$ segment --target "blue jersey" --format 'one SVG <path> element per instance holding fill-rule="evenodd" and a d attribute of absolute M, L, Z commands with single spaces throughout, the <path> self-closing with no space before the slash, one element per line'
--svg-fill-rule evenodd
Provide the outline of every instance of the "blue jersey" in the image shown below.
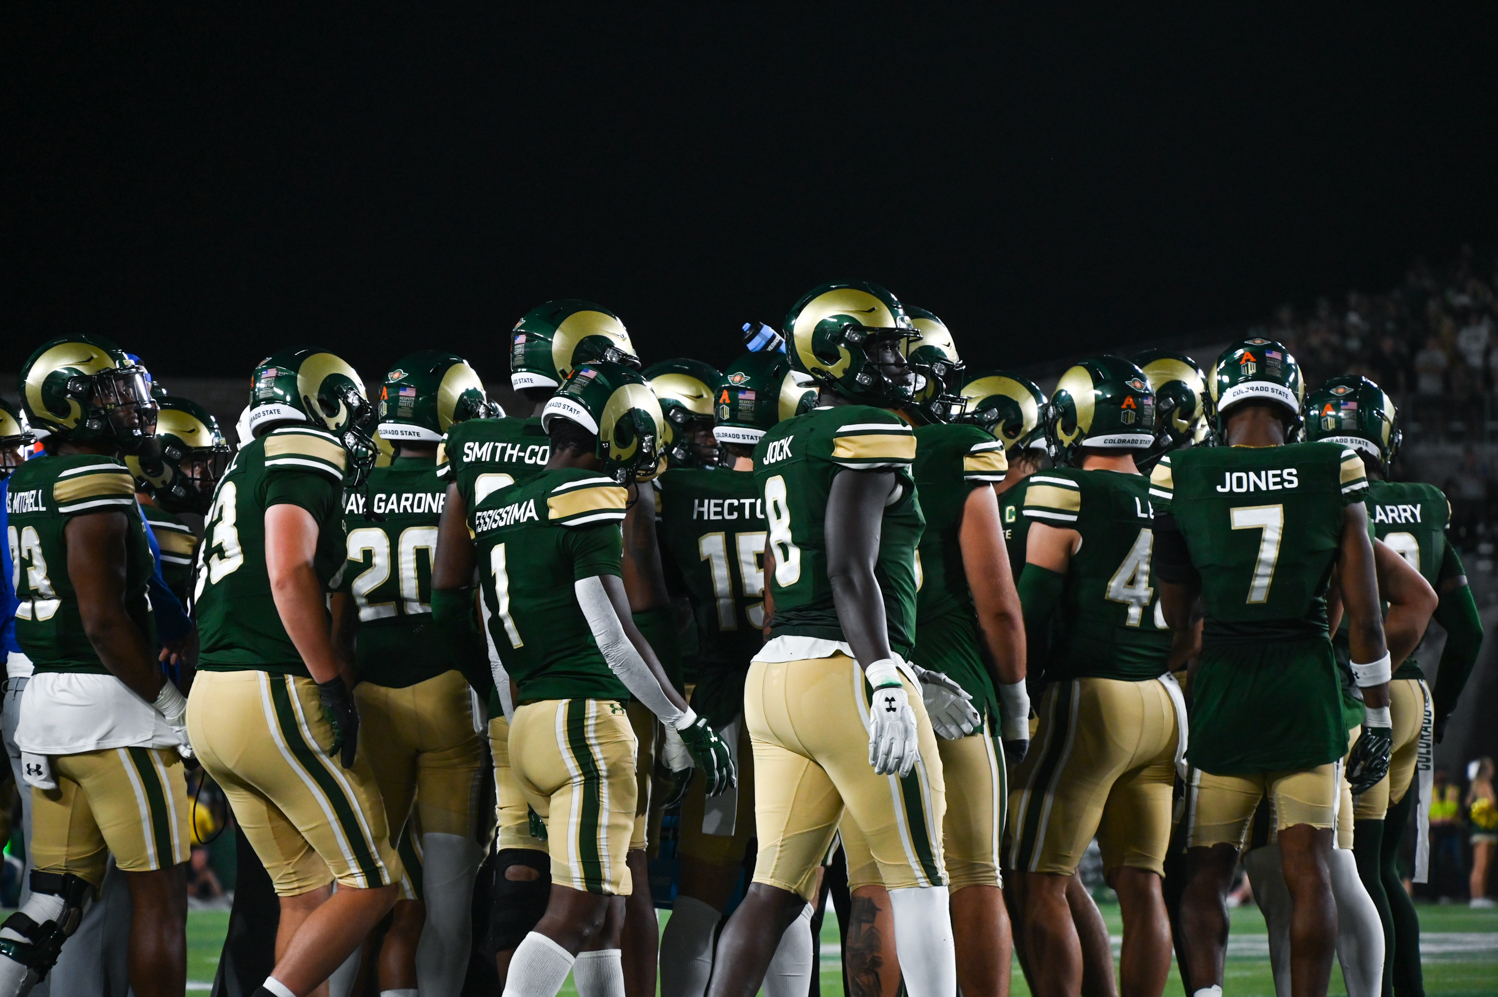
<path fill-rule="evenodd" d="M 0 573 L 0 662 L 4 661 L 10 653 L 19 653 L 21 649 L 15 635 L 15 613 L 18 603 L 12 584 L 12 568 L 6 507 L 8 479 L 0 479 L 0 539 Z"/>

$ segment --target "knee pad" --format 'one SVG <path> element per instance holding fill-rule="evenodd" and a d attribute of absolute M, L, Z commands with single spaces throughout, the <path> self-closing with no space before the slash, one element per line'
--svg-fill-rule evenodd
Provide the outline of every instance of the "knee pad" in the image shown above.
<path fill-rule="evenodd" d="M 494 865 L 495 872 L 489 929 L 485 947 L 493 951 L 507 951 L 515 949 L 546 912 L 551 889 L 550 858 L 547 853 L 530 849 L 502 849 L 497 853 Z M 534 870 L 540 874 L 535 880 L 514 880 L 507 878 L 506 871 L 513 866 L 523 866 Z"/>
<path fill-rule="evenodd" d="M 91 884 L 77 875 L 52 873 L 33 870 L 29 881 L 33 896 L 26 906 L 12 914 L 0 927 L 0 954 L 25 966 L 40 980 L 55 965 L 63 944 L 78 928 L 85 904 L 93 889 Z M 7 937 L 5 931 L 21 937 Z M 40 923 L 33 915 L 42 916 Z"/>

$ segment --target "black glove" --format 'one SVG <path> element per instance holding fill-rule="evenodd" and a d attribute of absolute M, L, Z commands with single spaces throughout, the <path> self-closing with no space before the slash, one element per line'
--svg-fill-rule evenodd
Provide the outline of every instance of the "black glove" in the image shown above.
<path fill-rule="evenodd" d="M 317 684 L 325 717 L 333 729 L 334 738 L 329 755 L 339 755 L 344 768 L 353 768 L 357 747 L 359 720 L 356 704 L 353 696 L 341 677 Z"/>
<path fill-rule="evenodd" d="M 702 716 L 698 718 L 694 723 L 678 732 L 705 779 L 707 797 L 715 796 L 737 785 L 737 773 L 728 747 Z"/>
<path fill-rule="evenodd" d="M 1433 724 L 1433 738 L 1435 744 L 1441 744 L 1443 740 L 1447 724 L 1449 720 L 1449 715 L 1442 715 L 1438 714 L 1434 717 Z"/>
<path fill-rule="evenodd" d="M 1023 761 L 1027 754 L 1030 743 L 1030 739 L 1015 739 L 1013 740 L 1002 740 L 1003 761 L 1006 766 L 1017 765 Z"/>
<path fill-rule="evenodd" d="M 1369 790 L 1385 777 L 1389 771 L 1392 748 L 1392 727 L 1365 725 L 1348 758 L 1347 775 L 1353 795 L 1359 795 Z"/>

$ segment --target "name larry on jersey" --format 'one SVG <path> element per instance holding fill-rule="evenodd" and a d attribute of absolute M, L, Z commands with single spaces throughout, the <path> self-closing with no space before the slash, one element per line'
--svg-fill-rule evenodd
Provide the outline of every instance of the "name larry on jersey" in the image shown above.
<path fill-rule="evenodd" d="M 693 518 L 695 520 L 717 520 L 764 519 L 763 500 L 758 498 L 727 498 L 723 499 L 693 499 Z"/>
<path fill-rule="evenodd" d="M 1403 524 L 1418 524 L 1422 522 L 1422 507 L 1418 504 L 1399 504 L 1395 505 L 1379 505 L 1374 507 L 1374 515 L 1375 523 Z"/>
<path fill-rule="evenodd" d="M 1215 488 L 1220 493 L 1294 489 L 1298 488 L 1298 468 L 1286 468 L 1265 471 L 1245 472 L 1224 472 L 1224 482 Z"/>
<path fill-rule="evenodd" d="M 417 514 L 440 514 L 445 504 L 445 493 L 413 492 L 397 493 L 375 493 L 370 500 L 375 515 Z M 345 514 L 363 514 L 365 496 L 356 492 L 345 496 Z"/>
<path fill-rule="evenodd" d="M 495 509 L 478 509 L 475 514 L 475 531 L 480 533 L 525 521 L 539 520 L 534 498 L 523 502 L 514 503 Z"/>

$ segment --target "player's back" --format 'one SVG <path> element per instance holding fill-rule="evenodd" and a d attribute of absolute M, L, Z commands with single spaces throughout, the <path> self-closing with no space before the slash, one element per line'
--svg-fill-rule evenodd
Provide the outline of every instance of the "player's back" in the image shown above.
<path fill-rule="evenodd" d="M 1366 503 L 1375 537 L 1398 553 L 1438 591 L 1441 582 L 1462 573 L 1460 561 L 1447 539 L 1446 531 L 1450 518 L 1450 502 L 1436 485 L 1420 482 L 1395 482 L 1370 479 Z M 1418 649 L 1400 664 L 1394 678 L 1423 679 L 1424 674 L 1417 660 Z"/>
<path fill-rule="evenodd" d="M 1082 541 L 1071 557 L 1062 593 L 1059 624 L 1054 629 L 1055 643 L 1046 662 L 1047 679 L 1095 677 L 1135 681 L 1155 678 L 1164 673 L 1172 637 L 1159 611 L 1152 569 L 1153 535 L 1148 480 L 1143 475 L 1062 467 L 1030 476 L 1024 510 L 1025 521 L 1079 531 Z"/>
<path fill-rule="evenodd" d="M 589 577 L 620 574 L 626 489 L 596 472 L 560 467 L 490 493 L 468 517 L 475 535 L 486 625 L 506 671 L 519 687 L 520 701 L 577 698 L 629 700 L 628 692 L 608 667 L 577 599 L 573 582 Z"/>
<path fill-rule="evenodd" d="M 449 483 L 456 483 L 467 507 L 470 511 L 491 492 L 500 487 L 527 480 L 542 472 L 549 458 L 550 442 L 539 417 L 525 418 L 470 419 L 450 426 L 438 451 L 436 471 L 438 477 Z"/>
<path fill-rule="evenodd" d="M 190 527 L 178 516 L 154 505 L 142 503 L 141 510 L 155 536 L 161 552 L 161 573 L 166 586 L 186 605 L 188 597 L 188 589 L 191 583 L 193 557 L 196 549 L 197 538 Z"/>
<path fill-rule="evenodd" d="M 971 491 L 1003 480 L 1007 467 L 1002 443 L 978 426 L 949 423 L 920 426 L 915 431 L 917 450 L 912 472 L 926 526 L 919 544 L 921 581 L 918 598 L 918 616 L 922 621 L 953 612 L 972 612 L 972 601 L 960 544 L 960 531 L 965 505 Z"/>
<path fill-rule="evenodd" d="M 917 451 L 912 428 L 889 410 L 860 405 L 822 407 L 780 423 L 765 434 L 755 450 L 755 477 L 762 496 L 775 567 L 771 583 L 775 607 L 771 638 L 782 635 L 844 641 L 828 577 L 825 520 L 833 479 L 844 470 L 892 471 L 896 493 L 884 511 L 876 573 L 885 604 L 890 643 L 899 654 L 907 654 L 915 640 L 916 550 L 924 525 L 910 469 Z"/>

